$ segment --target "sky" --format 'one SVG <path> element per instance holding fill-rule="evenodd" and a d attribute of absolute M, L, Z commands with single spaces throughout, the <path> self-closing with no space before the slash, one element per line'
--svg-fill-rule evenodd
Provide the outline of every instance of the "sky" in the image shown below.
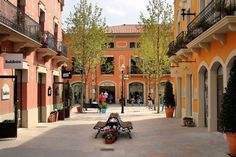
<path fill-rule="evenodd" d="M 143 12 L 145 15 L 146 9 L 146 7 L 148 3 L 148 0 L 87 0 L 94 5 L 97 4 L 98 7 L 103 9 L 102 13 L 102 17 L 106 17 L 106 24 L 109 26 L 125 24 L 137 24 L 140 20 L 139 21 L 140 12 Z M 65 0 L 65 3 L 62 14 L 63 28 L 66 28 L 66 24 L 65 22 L 67 17 L 68 19 L 70 12 L 73 12 L 74 8 L 73 6 L 77 4 L 80 0 Z M 173 0 L 166 0 L 170 3 L 169 4 L 173 5 Z"/>

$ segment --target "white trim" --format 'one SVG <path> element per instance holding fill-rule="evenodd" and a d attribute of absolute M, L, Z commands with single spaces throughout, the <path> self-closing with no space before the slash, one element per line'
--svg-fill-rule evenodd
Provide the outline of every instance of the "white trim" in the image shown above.
<path fill-rule="evenodd" d="M 47 71 L 47 68 L 40 65 L 38 65 L 37 68 L 37 72 L 40 73 L 45 73 L 46 75 Z"/>
<path fill-rule="evenodd" d="M 222 66 L 223 70 L 223 75 L 225 75 L 225 66 L 223 60 L 218 56 L 217 56 L 213 58 L 211 63 L 209 67 L 210 71 L 210 74 L 208 78 L 209 82 L 208 91 L 209 96 L 208 99 L 208 109 L 209 113 L 208 120 L 208 131 L 217 131 L 217 98 L 216 100 L 217 94 L 217 68 L 220 64 Z M 223 80 L 224 82 L 224 77 Z"/>
<path fill-rule="evenodd" d="M 59 70 L 53 70 L 52 74 L 53 72 L 53 76 L 60 76 Z"/>

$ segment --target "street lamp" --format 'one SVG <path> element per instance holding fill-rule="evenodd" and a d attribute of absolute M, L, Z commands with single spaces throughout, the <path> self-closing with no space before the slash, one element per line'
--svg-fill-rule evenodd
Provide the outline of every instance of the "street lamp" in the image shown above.
<path fill-rule="evenodd" d="M 125 66 L 123 63 L 120 68 L 122 75 L 122 84 L 121 97 L 121 101 L 122 105 L 121 103 L 122 107 L 121 105 L 122 109 L 121 107 L 121 113 L 124 113 L 124 74 Z"/>

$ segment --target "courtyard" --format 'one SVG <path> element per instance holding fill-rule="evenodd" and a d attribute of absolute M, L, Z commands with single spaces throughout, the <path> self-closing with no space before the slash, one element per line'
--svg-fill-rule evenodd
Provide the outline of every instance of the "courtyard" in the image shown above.
<path fill-rule="evenodd" d="M 22 128 L 18 129 L 18 138 L 14 139 L 1 139 L 0 144 L 0 157 L 10 157 L 14 156 L 21 157 L 101 157 L 111 156 L 116 157 L 196 157 L 227 157 L 227 146 L 222 134 L 218 132 L 208 132 L 206 128 L 192 127 L 193 128 L 182 127 L 181 119 L 173 118 L 166 119 L 164 113 L 157 114 L 154 110 L 149 110 L 145 107 L 133 107 L 135 106 L 125 107 L 125 113 L 120 115 L 123 121 L 132 121 L 134 129 L 132 131 L 132 140 L 125 134 L 121 134 L 116 142 L 112 144 L 105 144 L 101 135 L 95 140 L 96 130 L 92 130 L 96 122 L 100 120 L 105 121 L 108 117 L 110 113 L 115 112 L 120 113 L 121 106 L 117 105 L 110 105 L 106 114 L 98 113 L 96 109 L 89 109 L 84 113 L 77 113 L 75 108 L 72 109 L 71 118 L 53 123 L 41 123 L 32 128 Z"/>

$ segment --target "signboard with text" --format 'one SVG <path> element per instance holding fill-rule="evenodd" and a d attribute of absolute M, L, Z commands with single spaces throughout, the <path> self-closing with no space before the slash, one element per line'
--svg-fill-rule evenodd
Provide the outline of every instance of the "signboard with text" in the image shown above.
<path fill-rule="evenodd" d="M 5 53 L 4 55 L 3 53 L 4 61 L 4 68 L 7 69 L 22 69 L 23 67 L 23 54 L 9 53 Z"/>

